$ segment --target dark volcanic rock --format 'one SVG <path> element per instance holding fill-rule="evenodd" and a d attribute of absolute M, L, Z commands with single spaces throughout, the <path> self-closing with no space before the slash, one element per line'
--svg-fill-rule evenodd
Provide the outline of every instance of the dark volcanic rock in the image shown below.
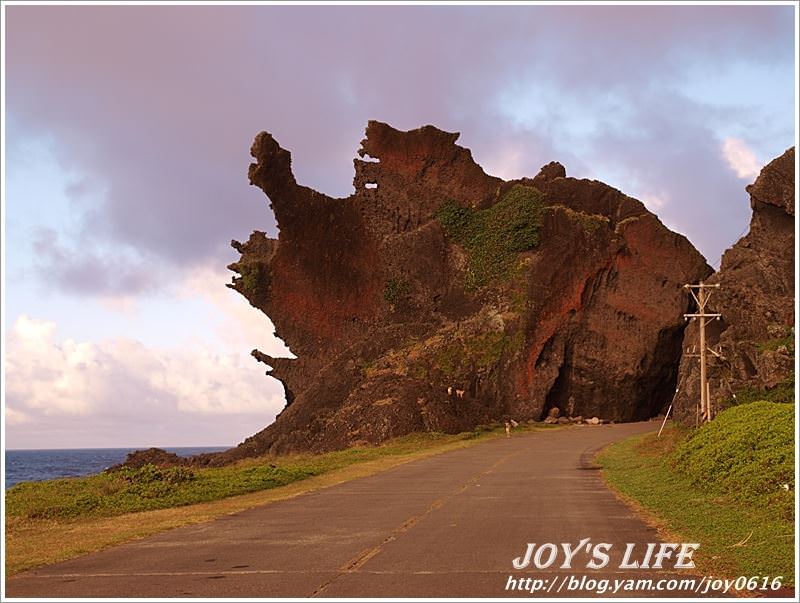
<path fill-rule="evenodd" d="M 483 173 L 467 149 L 455 145 L 458 135 L 428 126 L 405 133 L 371 120 L 359 154 L 372 160 L 355 159 L 354 195 L 336 200 L 295 182 L 289 153 L 264 131 L 255 138 L 249 176 L 269 197 L 279 228 L 278 241 L 255 231 L 246 243 L 232 242 L 242 258 L 229 267 L 238 274 L 230 285 L 271 318 L 278 334 L 290 347 L 298 359 L 272 358 L 258 351 L 252 352 L 284 386 L 288 404 L 275 423 L 218 458 L 219 462 L 270 452 L 334 449 L 357 443 L 375 443 L 414 431 L 460 431 L 502 418 L 543 420 L 554 406 L 564 414 L 597 415 L 619 421 L 642 419 L 658 413 L 672 398 L 688 301 L 681 285 L 707 276 L 711 270 L 686 238 L 670 231 L 638 201 L 601 182 L 568 178 L 560 163 L 547 164 L 535 178 L 506 182 Z"/>
<path fill-rule="evenodd" d="M 787 340 L 793 342 L 794 326 L 794 276 L 795 254 L 794 226 L 795 150 L 791 148 L 763 168 L 755 183 L 747 187 L 753 209 L 749 233 L 723 254 L 719 272 L 707 279 L 708 284 L 719 283 L 720 288 L 713 291 L 708 303 L 708 311 L 722 314 L 721 320 L 712 322 L 707 329 L 709 347 L 721 346 L 722 358 L 718 360 L 710 356 L 709 377 L 712 405 L 717 410 L 737 392 L 744 388 L 771 388 L 794 373 L 794 345 L 780 345 Z M 681 360 L 678 390 L 674 402 L 675 417 L 685 423 L 694 424 L 699 397 L 699 364 L 697 358 L 685 357 Z M 697 326 L 693 322 L 686 330 L 684 348 L 697 346 Z"/>
<path fill-rule="evenodd" d="M 112 466 L 109 470 L 114 471 L 125 467 L 137 469 L 149 464 L 159 467 L 164 467 L 180 465 L 183 459 L 174 453 L 170 453 L 160 448 L 151 448 L 143 450 L 138 450 L 128 454 L 125 461 L 118 465 Z"/>

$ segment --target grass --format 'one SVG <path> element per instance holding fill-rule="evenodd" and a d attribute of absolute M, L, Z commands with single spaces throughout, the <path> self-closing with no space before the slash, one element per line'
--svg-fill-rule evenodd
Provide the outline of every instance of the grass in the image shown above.
<path fill-rule="evenodd" d="M 127 469 L 117 472 L 107 472 L 85 477 L 21 483 L 6 492 L 6 511 L 8 516 L 32 519 L 68 519 L 80 517 L 109 517 L 126 513 L 145 511 L 198 503 L 285 485 L 348 464 L 347 459 L 322 457 L 317 461 L 288 462 L 280 466 L 268 464 L 239 465 L 226 467 L 194 470 L 180 467 L 161 469 L 148 464 L 138 469 Z"/>
<path fill-rule="evenodd" d="M 537 189 L 516 184 L 495 205 L 483 210 L 462 206 L 454 201 L 446 201 L 438 210 L 437 217 L 449 238 L 465 248 L 469 257 L 465 285 L 468 290 L 476 290 L 496 280 L 508 277 L 514 266 L 517 253 L 532 249 L 538 245 L 543 212 L 542 195 Z"/>
<path fill-rule="evenodd" d="M 717 420 L 703 426 L 680 443 L 674 454 L 675 464 L 698 485 L 715 494 L 725 495 L 743 504 L 769 509 L 770 514 L 791 521 L 794 517 L 794 406 L 790 404 L 778 404 L 764 401 L 733 407 L 717 416 Z"/>
<path fill-rule="evenodd" d="M 696 558 L 699 572 L 734 578 L 741 575 L 782 576 L 784 585 L 794 585 L 794 406 L 764 402 L 758 402 L 721 412 L 712 423 L 692 432 L 673 426 L 658 438 L 653 434 L 636 437 L 612 445 L 598 456 L 607 483 L 624 498 L 644 512 L 674 542 L 700 542 Z M 791 488 L 788 492 L 783 489 L 784 482 Z"/>
<path fill-rule="evenodd" d="M 200 522 L 376 473 L 406 462 L 461 448 L 502 435 L 500 428 L 480 426 L 473 431 L 454 435 L 435 433 L 411 434 L 375 447 L 358 447 L 316 455 L 309 454 L 275 458 L 250 459 L 225 468 L 183 469 L 160 469 L 150 466 L 141 470 L 20 484 L 6 491 L 6 571 L 9 576 L 34 567 L 61 561 L 166 530 Z M 542 426 L 520 426 L 519 430 L 537 430 Z"/>

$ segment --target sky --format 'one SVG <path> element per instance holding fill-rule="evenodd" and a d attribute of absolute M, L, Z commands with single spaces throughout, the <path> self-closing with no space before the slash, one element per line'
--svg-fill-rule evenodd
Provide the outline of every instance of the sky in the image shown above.
<path fill-rule="evenodd" d="M 234 445 L 271 423 L 284 404 L 281 388 L 248 353 L 255 347 L 273 355 L 291 355 L 266 317 L 225 286 L 231 275 L 225 266 L 238 258 L 230 239 L 246 240 L 254 228 L 278 235 L 266 196 L 248 183 L 249 147 L 256 133 L 267 129 L 292 155 L 297 181 L 339 198 L 352 193 L 353 160 L 369 118 L 406 130 L 429 124 L 462 134 L 459 140 L 488 173 L 508 179 L 535 175 L 549 160 L 561 161 L 570 176 L 602 180 L 640 200 L 670 228 L 685 234 L 712 265 L 748 228 L 750 209 L 746 189 L 763 165 L 795 143 L 795 6 L 785 5 L 287 6 L 65 6 L 5 5 L 4 210 L 4 346 L 5 442 L 7 448 L 51 448 Z"/>

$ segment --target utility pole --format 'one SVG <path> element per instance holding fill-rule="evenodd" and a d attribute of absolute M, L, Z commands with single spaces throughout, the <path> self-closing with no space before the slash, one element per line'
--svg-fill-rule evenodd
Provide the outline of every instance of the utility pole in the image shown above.
<path fill-rule="evenodd" d="M 705 329 L 707 319 L 720 319 L 721 313 L 706 313 L 706 307 L 712 292 L 705 289 L 718 289 L 721 285 L 717 284 L 709 285 L 701 281 L 696 285 L 689 284 L 683 285 L 691 294 L 697 304 L 698 312 L 684 314 L 685 320 L 694 320 L 699 318 L 699 343 L 700 373 L 700 402 L 699 417 L 701 422 L 709 422 L 712 417 L 709 386 L 707 380 L 707 366 L 706 351 L 710 352 L 716 356 L 720 355 L 717 351 L 707 349 Z"/>

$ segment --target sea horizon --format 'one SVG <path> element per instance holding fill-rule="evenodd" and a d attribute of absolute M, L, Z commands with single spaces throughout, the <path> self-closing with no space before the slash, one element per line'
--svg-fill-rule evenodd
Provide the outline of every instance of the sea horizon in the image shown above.
<path fill-rule="evenodd" d="M 73 477 L 81 477 L 99 473 L 112 466 L 122 463 L 130 452 L 154 447 L 135 447 L 19 449 L 4 449 L 5 469 L 5 488 L 7 489 L 19 483 Z M 170 447 L 159 447 L 159 448 L 186 457 L 198 454 L 227 450 L 232 446 L 184 446 Z"/>

